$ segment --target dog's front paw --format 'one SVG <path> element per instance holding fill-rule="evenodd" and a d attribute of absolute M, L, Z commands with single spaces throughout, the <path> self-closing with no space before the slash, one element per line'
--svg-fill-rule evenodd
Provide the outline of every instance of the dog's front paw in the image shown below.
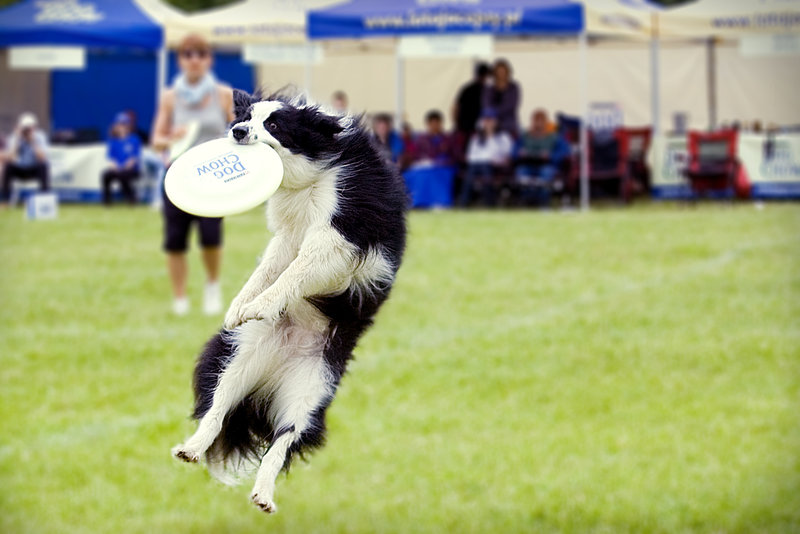
<path fill-rule="evenodd" d="M 243 322 L 255 319 L 269 321 L 267 322 L 275 323 L 279 321 L 283 313 L 283 307 L 278 304 L 275 300 L 263 297 L 259 297 L 242 308 L 240 315 Z"/>
<path fill-rule="evenodd" d="M 182 444 L 179 444 L 172 448 L 171 452 L 172 456 L 183 461 L 191 463 L 198 463 L 200 454 L 194 451 Z"/>
<path fill-rule="evenodd" d="M 242 311 L 245 306 L 237 297 L 231 304 L 224 318 L 223 325 L 226 330 L 232 330 L 244 322 Z"/>
<path fill-rule="evenodd" d="M 275 503 L 269 498 L 260 496 L 258 493 L 253 493 L 251 496 L 251 500 L 263 511 L 270 514 L 277 512 L 277 507 Z"/>

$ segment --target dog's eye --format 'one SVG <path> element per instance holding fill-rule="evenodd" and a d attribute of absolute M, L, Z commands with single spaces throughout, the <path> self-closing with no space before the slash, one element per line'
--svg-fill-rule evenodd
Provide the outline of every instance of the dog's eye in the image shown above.
<path fill-rule="evenodd" d="M 269 122 L 267 125 L 269 129 L 273 131 L 276 130 L 277 130 L 277 124 L 274 122 Z"/>

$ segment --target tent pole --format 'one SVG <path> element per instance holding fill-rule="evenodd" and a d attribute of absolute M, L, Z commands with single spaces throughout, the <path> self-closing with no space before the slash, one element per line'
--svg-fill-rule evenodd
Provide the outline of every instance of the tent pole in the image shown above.
<path fill-rule="evenodd" d="M 395 55 L 396 63 L 396 124 L 396 128 L 401 129 L 404 118 L 404 70 L 403 59 L 399 52 L 399 45 L 396 45 Z"/>
<path fill-rule="evenodd" d="M 312 70 L 312 57 L 313 49 L 312 51 L 313 43 L 306 43 L 306 54 L 304 66 L 304 80 L 305 92 L 310 99 L 311 93 L 312 79 L 313 75 Z"/>
<path fill-rule="evenodd" d="M 588 102 L 587 45 L 588 43 L 585 29 L 579 36 L 580 87 L 580 156 L 580 207 L 582 211 L 588 211 L 590 204 L 589 170 L 588 124 Z"/>
<path fill-rule="evenodd" d="M 167 67 L 167 48 L 165 43 L 158 49 L 157 56 L 157 101 L 159 103 L 162 92 L 166 89 Z"/>
<path fill-rule="evenodd" d="M 717 122 L 717 95 L 716 72 L 716 42 L 714 37 L 710 37 L 707 41 L 707 69 L 708 113 L 708 127 L 711 132 L 716 128 Z"/>
<path fill-rule="evenodd" d="M 651 110 L 652 132 L 653 136 L 658 135 L 660 131 L 660 93 L 659 95 L 660 79 L 659 58 L 660 52 L 659 31 L 658 24 L 659 22 L 657 13 L 651 13 L 651 20 L 650 62 L 651 72 Z"/>

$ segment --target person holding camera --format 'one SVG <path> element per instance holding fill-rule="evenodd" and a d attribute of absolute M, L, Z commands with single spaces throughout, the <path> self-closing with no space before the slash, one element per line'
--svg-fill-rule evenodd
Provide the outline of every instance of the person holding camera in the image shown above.
<path fill-rule="evenodd" d="M 38 126 L 38 121 L 33 113 L 23 113 L 18 120 L 17 126 L 9 138 L 7 151 L 2 155 L 2 159 L 5 164 L 2 177 L 2 202 L 8 202 L 11 191 L 12 180 L 38 180 L 41 191 L 48 191 L 50 186 L 49 181 L 49 167 L 47 155 L 48 148 L 46 135 Z"/>

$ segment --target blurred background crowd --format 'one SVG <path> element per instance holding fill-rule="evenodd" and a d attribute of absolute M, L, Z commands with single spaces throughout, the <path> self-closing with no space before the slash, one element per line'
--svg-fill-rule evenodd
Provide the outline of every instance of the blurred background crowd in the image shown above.
<path fill-rule="evenodd" d="M 628 203 L 635 198 L 691 198 L 699 196 L 790 198 L 800 196 L 799 116 L 794 89 L 800 81 L 797 2 L 693 1 L 499 2 L 496 14 L 480 4 L 453 8 L 458 16 L 482 17 L 466 24 L 451 16 L 452 29 L 434 18 L 450 8 L 432 6 L 432 30 L 423 30 L 411 15 L 415 5 L 315 0 L 300 1 L 144 0 L 117 2 L 77 0 L 5 1 L 0 20 L 0 148 L 4 157 L 2 202 L 19 203 L 33 190 L 55 190 L 61 202 L 139 202 L 160 205 L 159 187 L 169 157 L 163 156 L 168 143 L 153 141 L 159 95 L 179 79 L 181 44 L 192 34 L 210 59 L 210 75 L 231 88 L 275 90 L 288 85 L 341 112 L 365 113 L 379 145 L 404 174 L 414 207 L 586 207 L 590 198 L 606 197 Z M 86 35 L 72 31 L 77 24 Z"/>

